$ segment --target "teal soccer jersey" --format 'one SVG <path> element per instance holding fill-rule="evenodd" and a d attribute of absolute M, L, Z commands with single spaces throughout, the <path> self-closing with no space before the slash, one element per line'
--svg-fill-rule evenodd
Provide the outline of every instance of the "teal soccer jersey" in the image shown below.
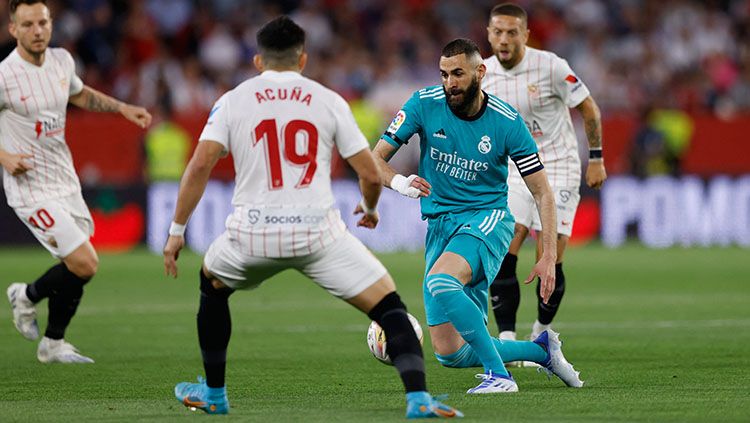
<path fill-rule="evenodd" d="M 445 213 L 457 213 L 470 210 L 487 209 L 505 209 L 507 201 L 508 158 L 514 159 L 524 177 L 543 168 L 537 154 L 538 149 L 523 120 L 512 107 L 497 97 L 485 93 L 485 100 L 479 113 L 469 119 L 463 119 L 455 115 L 448 106 L 443 88 L 439 85 L 422 89 L 414 93 L 395 117 L 382 138 L 397 149 L 417 133 L 420 138 L 420 152 L 419 175 L 432 184 L 432 195 L 421 199 L 422 217 L 432 218 Z"/>
<path fill-rule="evenodd" d="M 462 119 L 450 111 L 442 85 L 416 91 L 398 113 L 382 138 L 397 149 L 403 145 L 416 133 L 420 138 L 420 155 L 419 174 L 432 185 L 431 195 L 421 198 L 422 216 L 429 222 L 425 246 L 425 278 L 436 261 L 447 250 L 465 257 L 472 270 L 472 281 L 464 287 L 465 294 L 476 304 L 486 321 L 488 284 L 495 278 L 512 238 L 514 219 L 507 210 L 507 193 L 508 157 L 515 161 L 523 177 L 543 169 L 536 145 L 523 120 L 511 106 L 494 96 L 486 94 L 481 110 L 472 118 Z M 423 292 L 427 322 L 430 327 L 450 321 L 447 315 L 424 283 Z"/>

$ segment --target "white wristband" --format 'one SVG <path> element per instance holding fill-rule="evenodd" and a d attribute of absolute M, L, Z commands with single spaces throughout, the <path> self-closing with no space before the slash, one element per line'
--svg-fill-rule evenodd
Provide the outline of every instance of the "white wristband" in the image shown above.
<path fill-rule="evenodd" d="M 413 198 L 419 198 L 420 192 L 418 189 L 411 186 L 412 181 L 418 177 L 417 175 L 410 175 L 408 178 L 399 174 L 395 174 L 390 183 L 390 187 L 401 194 L 408 197 Z"/>
<path fill-rule="evenodd" d="M 369 215 L 373 215 L 377 213 L 377 207 L 370 208 L 365 204 L 365 200 L 363 199 L 362 199 L 359 204 L 365 214 Z"/>
<path fill-rule="evenodd" d="M 169 230 L 168 232 L 170 236 L 184 236 L 186 225 L 182 224 L 179 224 L 173 221 L 170 225 Z"/>

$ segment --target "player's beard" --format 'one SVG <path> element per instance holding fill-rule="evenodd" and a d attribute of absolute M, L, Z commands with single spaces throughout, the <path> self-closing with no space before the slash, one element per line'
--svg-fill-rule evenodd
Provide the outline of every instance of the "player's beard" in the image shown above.
<path fill-rule="evenodd" d="M 40 39 L 38 40 L 33 40 L 28 43 L 21 43 L 21 47 L 26 51 L 26 53 L 34 57 L 40 57 L 45 53 L 49 43 L 49 40 Z"/>
<path fill-rule="evenodd" d="M 479 93 L 480 86 L 479 83 L 479 79 L 475 76 L 467 88 L 463 90 L 455 90 L 450 92 L 443 86 L 446 95 L 447 103 L 452 112 L 457 115 L 463 117 L 467 117 L 468 112 Z M 455 97 L 461 94 L 463 98 L 459 100 Z"/>

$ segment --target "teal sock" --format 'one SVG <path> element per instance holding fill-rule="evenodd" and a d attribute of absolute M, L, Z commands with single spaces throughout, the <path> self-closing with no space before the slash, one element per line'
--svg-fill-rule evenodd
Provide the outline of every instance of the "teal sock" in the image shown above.
<path fill-rule="evenodd" d="M 464 344 L 459 350 L 452 354 L 444 355 L 435 354 L 438 361 L 445 367 L 459 368 L 482 367 L 482 362 L 469 344 Z"/>
<path fill-rule="evenodd" d="M 519 360 L 530 361 L 540 364 L 547 360 L 548 356 L 547 352 L 539 345 L 530 341 L 505 341 L 494 338 L 492 340 L 498 353 L 502 358 L 505 363 Z M 446 355 L 435 354 L 438 361 L 445 367 L 460 368 L 481 367 L 482 363 L 479 358 L 470 345 L 464 344 L 459 350 L 452 354 Z"/>
<path fill-rule="evenodd" d="M 531 361 L 537 363 L 543 363 L 547 358 L 548 354 L 541 346 L 531 341 L 523 341 L 501 340 L 493 338 L 493 342 L 497 350 L 504 362 L 521 361 Z"/>
<path fill-rule="evenodd" d="M 484 366 L 485 372 L 489 371 L 501 375 L 509 375 L 487 329 L 482 313 L 478 307 L 466 294 L 463 289 L 463 285 L 453 276 L 445 274 L 428 275 L 425 282 L 430 293 L 446 314 L 457 331 L 476 353 Z"/>
<path fill-rule="evenodd" d="M 432 398 L 430 394 L 426 391 L 415 391 L 406 393 L 407 404 L 414 402 L 418 404 L 427 404 L 431 402 Z"/>

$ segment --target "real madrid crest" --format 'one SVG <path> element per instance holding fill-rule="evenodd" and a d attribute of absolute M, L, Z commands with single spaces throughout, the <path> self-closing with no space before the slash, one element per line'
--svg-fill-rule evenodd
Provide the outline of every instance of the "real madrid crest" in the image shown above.
<path fill-rule="evenodd" d="M 479 153 L 486 154 L 490 152 L 492 148 L 491 140 L 489 136 L 485 135 L 480 139 L 478 146 Z"/>

